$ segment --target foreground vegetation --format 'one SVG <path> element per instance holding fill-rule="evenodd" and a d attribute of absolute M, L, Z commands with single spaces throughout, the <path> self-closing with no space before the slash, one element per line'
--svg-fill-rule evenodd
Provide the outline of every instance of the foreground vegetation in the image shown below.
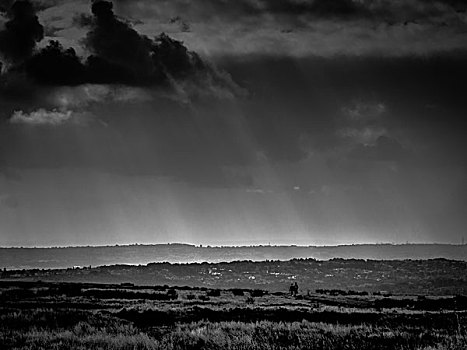
<path fill-rule="evenodd" d="M 336 325 L 304 321 L 287 323 L 266 321 L 256 322 L 225 322 L 215 323 L 207 321 L 179 325 L 173 328 L 164 330 L 139 329 L 116 318 L 106 317 L 89 320 L 73 323 L 69 322 L 67 327 L 34 326 L 26 329 L 3 331 L 1 349 L 206 349 L 350 349 L 438 349 L 465 350 L 467 343 L 465 335 L 448 333 L 440 331 L 432 332 L 428 329 L 407 328 L 399 327 L 391 330 L 383 327 L 374 327 L 367 325 Z M 24 312 L 20 314 L 11 314 L 3 315 L 2 322 L 11 321 L 20 318 L 26 319 L 31 316 Z M 37 310 L 38 315 L 48 317 L 50 310 Z"/>
<path fill-rule="evenodd" d="M 0 285 L 0 349 L 259 349 L 330 349 L 376 349 L 467 350 L 467 303 L 463 296 L 429 297 L 331 290 L 320 290 L 316 293 L 304 293 L 294 297 L 284 292 L 271 293 L 265 290 L 232 289 L 227 290 L 185 287 L 117 285 L 3 281 Z"/>

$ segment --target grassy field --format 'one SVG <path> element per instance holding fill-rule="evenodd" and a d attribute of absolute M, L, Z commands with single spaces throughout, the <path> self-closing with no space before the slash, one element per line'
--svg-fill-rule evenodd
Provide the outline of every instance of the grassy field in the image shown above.
<path fill-rule="evenodd" d="M 389 295 L 334 290 L 304 293 L 295 297 L 279 292 L 271 293 L 261 290 L 236 289 L 228 290 L 183 287 L 89 284 L 1 281 L 0 286 L 0 349 L 323 349 L 423 349 L 427 350 L 444 349 L 467 350 L 467 304 L 464 296 L 429 297 L 402 295 Z"/>

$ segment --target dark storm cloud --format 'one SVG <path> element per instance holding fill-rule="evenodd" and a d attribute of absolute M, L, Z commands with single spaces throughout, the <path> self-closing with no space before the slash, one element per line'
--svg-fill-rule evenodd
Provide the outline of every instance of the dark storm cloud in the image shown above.
<path fill-rule="evenodd" d="M 116 1 L 116 13 L 141 21 L 135 26 L 148 35 L 155 35 L 155 28 L 161 28 L 181 38 L 190 40 L 190 47 L 204 52 L 213 57 L 229 54 L 238 55 L 270 53 L 280 56 L 302 57 L 313 55 L 331 57 L 336 54 L 355 55 L 380 54 L 385 56 L 412 55 L 424 55 L 467 48 L 465 6 L 460 2 L 437 0 L 406 0 L 402 1 L 382 0 L 301 0 L 242 0 L 238 1 L 198 0 L 125 1 Z M 190 29 L 189 34 L 177 23 L 170 22 L 178 16 L 182 17 Z"/>
<path fill-rule="evenodd" d="M 0 13 L 5 13 L 9 10 L 11 6 L 14 2 L 16 0 L 6 0 L 1 3 L 3 4 L 0 4 Z"/>
<path fill-rule="evenodd" d="M 445 14 L 465 11 L 467 7 L 464 0 L 430 0 L 426 1 L 420 0 L 395 1 L 347 0 L 239 0 L 224 1 L 214 0 L 192 1 L 179 1 L 163 0 L 156 3 L 145 1 L 137 1 L 138 6 L 133 6 L 136 1 L 124 0 L 116 0 L 119 9 L 133 13 L 140 11 L 152 11 L 159 14 L 164 12 L 163 6 L 194 17 L 201 15 L 239 18 L 239 15 L 248 17 L 265 14 L 291 16 L 312 16 L 316 18 L 345 18 L 349 19 L 362 18 L 371 19 L 379 21 L 384 20 L 399 22 L 403 22 L 409 19 L 413 20 L 417 19 L 422 20 L 441 16 Z"/>
<path fill-rule="evenodd" d="M 56 156 L 53 145 L 38 156 L 27 157 L 27 148 L 19 146 L 27 138 L 16 124 L 17 137 L 9 140 L 10 146 L 20 152 L 15 156 L 7 156 L 11 165 L 53 166 L 61 163 L 102 168 L 120 171 L 128 162 L 135 173 L 163 173 L 189 177 L 198 169 L 204 168 L 196 178 L 214 178 L 206 175 L 215 173 L 215 166 L 248 166 L 264 158 L 268 161 L 296 163 L 303 161 L 311 154 L 342 151 L 339 156 L 368 161 L 382 159 L 400 161 L 404 160 L 403 151 L 414 149 L 415 154 L 430 155 L 432 161 L 461 162 L 458 150 L 465 146 L 465 99 L 463 93 L 467 88 L 467 67 L 464 54 L 428 58 L 336 57 L 332 59 L 314 57 L 300 60 L 282 59 L 264 56 L 225 60 L 219 64 L 252 92 L 252 97 L 238 102 L 239 112 L 225 111 L 226 106 L 218 106 L 210 112 L 211 105 L 207 104 L 199 115 L 188 109 L 181 109 L 174 103 L 160 100 L 142 103 L 137 108 L 116 103 L 111 111 L 105 108 L 95 111 L 109 127 L 99 126 L 92 134 L 93 143 L 104 143 L 88 159 L 80 156 L 67 158 L 65 148 L 74 153 L 80 143 L 71 127 L 68 131 L 69 135 L 59 140 L 47 134 L 56 134 L 56 130 L 48 130 L 45 138 L 57 141 L 51 144 L 62 144 L 63 155 Z M 110 132 L 121 142 L 134 146 L 125 153 L 130 158 L 119 165 L 114 155 Z M 237 130 L 231 123 L 239 118 L 252 143 L 251 147 L 236 134 Z M 148 150 L 159 150 L 153 157 L 162 163 L 146 161 Z M 18 115 L 18 120 L 27 121 L 26 113 Z M 4 135 L 2 142 L 8 150 L 8 139 Z M 127 122 L 127 115 L 141 115 Z M 68 116 L 64 110 L 52 116 Z M 40 118 L 52 125 L 52 118 Z M 38 112 L 32 116 L 45 115 Z M 348 153 L 355 148 L 357 153 Z M 349 114 L 342 119 L 343 112 Z"/>
<path fill-rule="evenodd" d="M 8 62 L 15 63 L 29 58 L 32 54 L 37 42 L 41 41 L 44 36 L 44 28 L 39 22 L 32 4 L 27 0 L 18 0 L 7 11 L 6 13 L 9 20 L 5 24 L 5 28 L 0 33 L 0 54 L 2 58 Z"/>
<path fill-rule="evenodd" d="M 25 69 L 29 76 L 39 83 L 50 85 L 76 85 L 84 83 L 86 79 L 86 68 L 76 54 L 73 48 L 64 49 L 58 41 L 50 41 L 48 45 L 37 53 L 26 62 Z"/>
<path fill-rule="evenodd" d="M 281 1 L 267 0 L 254 1 L 242 0 L 236 6 L 247 13 L 269 13 L 280 14 L 301 15 L 309 13 L 319 16 L 328 17 L 334 17 L 358 15 L 366 12 L 364 6 L 359 2 L 351 0 L 304 0 L 300 1 L 292 0 L 279 0 Z M 225 6 L 232 6 L 232 4 L 226 1 Z"/>
<path fill-rule="evenodd" d="M 455 149 L 466 145 L 458 130 L 465 130 L 464 112 L 467 69 L 464 53 L 453 53 L 429 57 L 338 56 L 295 59 L 270 55 L 255 56 L 249 55 L 226 58 L 218 63 L 252 92 L 252 97 L 238 102 L 239 114 L 252 145 L 247 145 L 227 119 L 218 116 L 225 115 L 234 120 L 240 117 L 234 113 L 226 113 L 220 107 L 203 119 L 201 128 L 193 111 L 176 111 L 174 106 L 162 108 L 159 101 L 143 103 L 146 112 L 130 106 L 123 117 L 106 118 L 88 136 L 98 147 L 87 155 L 76 153 L 81 144 L 72 126 L 66 131 L 69 110 L 54 110 L 54 106 L 47 106 L 46 110 L 26 105 L 16 116 L 15 131 L 2 141 L 8 149 L 6 139 L 14 150 L 7 158 L 11 166 L 54 167 L 64 165 L 104 168 L 119 172 L 171 175 L 180 178 L 209 182 L 224 177 L 223 167 L 249 166 L 260 160 L 288 163 L 300 163 L 312 154 L 343 151 L 338 156 L 372 162 L 377 159 L 400 161 L 403 157 L 402 152 L 413 147 L 403 137 L 413 140 L 415 146 L 424 145 L 427 153 L 449 154 L 448 160 L 454 161 Z M 115 15 L 109 2 L 95 2 L 92 18 L 84 24 L 90 29 L 83 42 L 92 55 L 86 59 L 54 42 L 38 51 L 28 62 L 25 69 L 36 82 L 50 87 L 88 83 L 133 85 L 151 88 L 167 79 L 187 82 L 211 70 L 182 44 L 165 35 L 152 39 L 138 33 L 130 23 Z M 61 125 L 62 138 L 58 138 L 56 130 L 41 130 L 41 138 L 53 140 L 28 155 L 27 147 L 21 145 L 30 129 L 20 127 L 27 125 Z M 125 154 L 124 162 L 115 157 L 115 140 L 133 146 L 118 153 Z M 115 103 L 115 110 L 99 109 L 97 115 L 119 115 L 122 104 Z M 134 114 L 152 117 L 140 117 L 130 125 L 122 120 Z M 172 121 L 154 115 L 158 113 L 183 116 Z M 387 118 L 379 122 L 375 116 L 385 107 Z M 148 161 L 148 150 L 158 150 L 152 155 L 161 163 Z M 344 111 L 351 115 L 351 121 L 338 118 Z M 281 9 L 277 7 L 271 11 L 293 13 L 294 9 Z M 444 130 L 436 138 L 429 134 L 434 130 Z M 57 143 L 64 146 L 56 151 Z M 144 125 L 144 131 L 136 125 Z M 365 103 L 357 104 L 360 98 Z"/>
<path fill-rule="evenodd" d="M 88 58 L 87 63 L 90 71 L 90 75 L 102 83 L 108 83 L 115 79 L 116 82 L 139 82 L 143 83 L 157 80 L 162 78 L 162 73 L 154 63 L 152 59 L 153 42 L 148 38 L 141 35 L 131 28 L 129 24 L 117 19 L 113 12 L 113 6 L 111 2 L 103 1 L 97 1 L 92 4 L 92 12 L 94 16 L 94 21 L 92 26 L 85 39 L 85 46 L 90 50 L 93 55 Z"/>
<path fill-rule="evenodd" d="M 89 80 L 99 83 L 110 83 L 149 84 L 157 82 L 162 82 L 170 78 L 184 78 L 201 74 L 211 75 L 215 78 L 215 73 L 201 59 L 196 53 L 190 51 L 179 41 L 175 40 L 164 34 L 159 35 L 153 40 L 137 32 L 127 23 L 117 18 L 114 13 L 112 3 L 104 1 L 93 2 L 92 9 L 95 19 L 94 24 L 84 40 L 85 46 L 94 54 L 87 59 Z"/>
<path fill-rule="evenodd" d="M 341 17 L 354 16 L 366 13 L 364 6 L 359 2 L 351 0 L 325 0 L 303 1 L 284 0 L 286 1 L 263 1 L 263 9 L 270 12 L 277 13 L 294 14 L 294 15 L 307 13 L 311 13 L 320 16 Z"/>
<path fill-rule="evenodd" d="M 211 209 L 230 204 L 227 215 L 204 216 L 207 223 L 215 216 L 220 228 L 238 211 L 240 221 L 258 230 L 262 211 L 267 223 L 274 216 L 287 223 L 293 222 L 281 214 L 295 211 L 312 232 L 339 225 L 343 232 L 392 231 L 399 220 L 401 232 L 418 220 L 425 222 L 429 233 L 449 225 L 450 238 L 465 225 L 467 123 L 465 118 L 467 82 L 466 27 L 463 1 L 383 0 L 374 1 L 291 0 L 136 0 L 93 3 L 87 0 L 35 0 L 46 36 L 23 62 L 14 62 L 1 77 L 0 111 L 10 119 L 0 125 L 0 185 L 7 184 L 7 190 L 0 191 L 0 206 L 15 186 L 27 195 L 18 197 L 21 216 L 7 214 L 1 219 L 7 231 L 16 232 L 25 228 L 9 230 L 8 219 L 14 227 L 28 221 L 34 233 L 38 222 L 60 220 L 66 207 L 75 218 L 75 206 L 82 193 L 87 199 L 76 207 L 93 213 L 99 222 L 107 215 L 127 220 L 120 204 L 130 203 L 128 213 L 148 210 L 148 218 L 162 208 L 186 216 L 207 208 L 198 195 L 193 195 L 193 207 L 184 212 L 146 184 L 164 179 L 177 191 L 180 187 L 203 188 L 195 193 L 216 193 L 219 188 L 228 188 L 224 196 L 208 200 Z M 187 84 L 196 84 L 199 93 L 232 81 L 210 66 L 203 57 L 208 57 L 249 91 L 248 98 L 183 98 Z M 82 222 L 59 226 L 57 236 L 73 226 L 82 231 Z M 11 170 L 23 176 L 17 187 L 8 177 Z M 109 193 L 102 191 L 109 178 L 119 178 Z M 51 215 L 37 214 L 47 197 Z M 287 224 L 270 230 L 282 233 L 288 230 Z M 106 174 L 93 180 L 85 178 L 92 173 Z M 2 15 L 1 26 L 12 19 Z M 278 211 L 262 210 L 277 204 Z M 99 201 L 109 208 L 98 211 Z M 235 192 L 246 199 L 236 201 Z M 92 232 L 104 232 L 94 226 Z M 194 52 L 202 53 L 203 61 Z"/>
<path fill-rule="evenodd" d="M 9 70 L 14 73 L 26 72 L 28 77 L 39 84 L 62 86 L 63 85 L 76 85 L 88 83 L 99 84 L 125 84 L 137 86 L 162 85 L 170 86 L 175 81 L 183 84 L 187 82 L 221 87 L 227 90 L 235 85 L 226 74 L 220 72 L 205 62 L 194 52 L 188 50 L 181 41 L 175 40 L 163 33 L 152 39 L 140 34 L 132 28 L 131 24 L 116 17 L 111 2 L 98 0 L 92 3 L 91 11 L 94 17 L 89 22 L 89 31 L 83 41 L 85 46 L 91 55 L 86 58 L 78 57 L 74 48 L 65 48 L 57 41 L 50 41 L 47 46 L 33 53 L 36 43 L 43 38 L 43 28 L 38 20 L 30 1 L 18 1 L 13 4 L 9 13 L 12 19 L 6 23 L 5 28 L 0 34 L 0 53 L 13 67 Z"/>

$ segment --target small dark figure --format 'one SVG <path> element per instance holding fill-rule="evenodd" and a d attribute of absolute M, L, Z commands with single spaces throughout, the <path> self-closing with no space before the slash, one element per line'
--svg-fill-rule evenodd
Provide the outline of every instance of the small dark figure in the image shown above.
<path fill-rule="evenodd" d="M 292 282 L 289 288 L 290 295 L 293 296 L 294 294 L 294 290 L 295 288 L 293 283 Z"/>
<path fill-rule="evenodd" d="M 299 289 L 298 284 L 299 283 L 295 282 L 294 287 L 294 296 L 297 296 L 298 292 Z"/>

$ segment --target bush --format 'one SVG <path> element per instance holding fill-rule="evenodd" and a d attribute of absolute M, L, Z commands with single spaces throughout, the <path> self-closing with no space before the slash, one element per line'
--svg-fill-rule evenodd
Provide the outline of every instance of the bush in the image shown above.
<path fill-rule="evenodd" d="M 250 292 L 250 296 L 253 297 L 261 297 L 268 293 L 267 292 L 263 290 L 259 289 L 254 289 L 256 290 L 251 290 Z"/>
<path fill-rule="evenodd" d="M 236 296 L 243 296 L 244 294 L 243 290 L 241 289 L 236 288 L 231 290 L 233 295 Z"/>
<path fill-rule="evenodd" d="M 166 294 L 169 298 L 169 299 L 174 300 L 178 298 L 178 294 L 176 290 L 172 288 L 168 290 Z"/>
<path fill-rule="evenodd" d="M 208 296 L 213 297 L 217 297 L 221 296 L 221 290 L 219 289 L 211 289 L 213 290 L 209 290 L 206 294 Z"/>

